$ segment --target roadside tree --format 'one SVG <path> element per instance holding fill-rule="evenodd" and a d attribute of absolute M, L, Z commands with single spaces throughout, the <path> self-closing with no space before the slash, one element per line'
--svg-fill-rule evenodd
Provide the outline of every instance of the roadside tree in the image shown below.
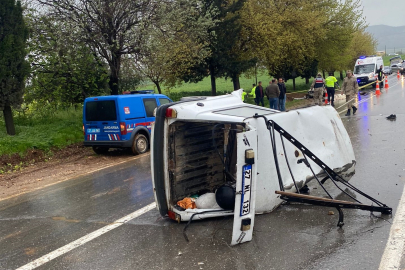
<path fill-rule="evenodd" d="M 144 36 L 140 45 L 142 52 L 134 55 L 133 60 L 135 67 L 142 76 L 147 78 L 154 83 L 159 93 L 162 93 L 162 84 L 172 88 L 184 76 L 188 74 L 190 69 L 194 66 L 201 65 L 204 59 L 210 55 L 210 51 L 207 45 L 206 41 L 208 37 L 207 29 L 213 26 L 213 21 L 211 17 L 203 15 L 203 2 L 199 0 L 182 1 L 173 2 L 169 5 L 162 5 L 157 12 L 158 19 L 154 25 L 150 27 Z"/>
<path fill-rule="evenodd" d="M 109 77 L 109 86 L 112 94 L 115 95 L 119 93 L 119 80 L 122 56 L 140 52 L 139 44 L 143 36 L 142 34 L 148 27 L 154 23 L 156 9 L 160 6 L 160 1 L 138 0 L 82 0 L 78 1 L 74 0 L 36 0 L 40 3 L 43 4 L 48 16 L 73 25 L 81 30 L 78 37 L 80 37 L 84 43 L 91 47 L 92 51 L 104 58 L 108 65 L 110 70 Z"/>
<path fill-rule="evenodd" d="M 209 75 L 211 82 L 211 92 L 214 97 L 216 94 L 216 78 L 223 77 L 230 77 L 234 84 L 235 89 L 240 87 L 239 82 L 239 75 L 255 65 L 254 57 L 245 57 L 249 54 L 242 54 L 246 48 L 245 44 L 240 40 L 242 27 L 241 28 L 240 13 L 246 0 L 237 0 L 229 1 L 211 0 L 205 2 L 203 14 L 207 17 L 211 17 L 215 24 L 206 31 L 208 35 L 206 41 L 211 54 L 203 62 L 193 66 L 182 78 L 187 82 L 198 82 Z"/>
<path fill-rule="evenodd" d="M 3 112 L 7 134 L 11 135 L 15 135 L 15 128 L 13 119 L 12 106 L 18 106 L 22 104 L 26 76 L 29 74 L 29 65 L 25 59 L 27 54 L 26 49 L 26 42 L 29 35 L 29 30 L 25 23 L 23 16 L 23 9 L 20 1 L 10 0 L 0 0 L 0 108 Z"/>
<path fill-rule="evenodd" d="M 243 28 L 242 33 L 244 39 L 248 40 L 252 50 L 271 75 L 288 79 L 296 77 L 304 73 L 315 59 L 317 51 L 316 45 L 316 41 L 323 38 L 325 31 L 322 27 L 322 23 L 324 19 L 323 13 L 318 7 L 319 3 L 324 1 L 295 0 L 286 2 L 281 0 L 272 1 L 268 0 L 263 0 L 259 1 L 249 0 L 246 3 L 242 12 L 242 24 Z"/>
<path fill-rule="evenodd" d="M 49 105 L 55 107 L 59 105 L 65 105 L 70 106 L 75 104 L 82 103 L 85 98 L 89 96 L 108 94 L 108 73 L 106 65 L 98 55 L 93 54 L 88 45 L 84 44 L 78 36 L 79 31 L 70 24 L 64 24 L 64 23 L 45 16 L 36 16 L 32 12 L 30 15 L 30 22 L 32 33 L 29 44 L 30 53 L 29 58 L 32 68 L 32 72 L 27 89 L 26 102 L 35 102 L 38 108 L 43 108 Z"/>

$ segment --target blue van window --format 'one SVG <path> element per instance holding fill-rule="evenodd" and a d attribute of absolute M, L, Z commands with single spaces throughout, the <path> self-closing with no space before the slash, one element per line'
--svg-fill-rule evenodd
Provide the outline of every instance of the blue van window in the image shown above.
<path fill-rule="evenodd" d="M 159 98 L 160 105 L 161 105 L 165 104 L 170 103 L 170 100 L 165 98 Z"/>
<path fill-rule="evenodd" d="M 113 100 L 108 100 L 104 101 L 90 101 L 86 103 L 86 121 L 114 121 L 117 119 L 115 101 Z"/>
<path fill-rule="evenodd" d="M 143 99 L 144 104 L 146 113 L 146 117 L 153 117 L 153 114 L 154 110 L 157 106 L 157 104 L 156 99 L 152 98 L 153 99 Z"/>

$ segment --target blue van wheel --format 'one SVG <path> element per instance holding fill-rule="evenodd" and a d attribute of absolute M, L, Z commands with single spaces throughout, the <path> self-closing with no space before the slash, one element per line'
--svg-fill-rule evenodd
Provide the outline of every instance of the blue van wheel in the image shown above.
<path fill-rule="evenodd" d="M 146 153 L 149 149 L 149 142 L 146 136 L 142 134 L 137 134 L 134 139 L 132 145 L 131 149 L 133 154 L 141 154 Z"/>
<path fill-rule="evenodd" d="M 94 152 L 99 155 L 106 154 L 108 152 L 109 148 L 108 147 L 104 147 L 94 146 L 92 147 Z"/>

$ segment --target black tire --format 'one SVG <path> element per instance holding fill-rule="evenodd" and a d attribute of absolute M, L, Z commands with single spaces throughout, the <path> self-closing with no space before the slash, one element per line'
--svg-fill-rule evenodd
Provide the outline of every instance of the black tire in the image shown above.
<path fill-rule="evenodd" d="M 106 154 L 109 150 L 109 148 L 108 147 L 104 147 L 94 146 L 92 147 L 94 152 L 99 155 L 101 155 Z"/>
<path fill-rule="evenodd" d="M 146 153 L 149 149 L 149 143 L 148 139 L 145 135 L 141 134 L 136 134 L 133 141 L 131 149 L 133 154 L 138 155 L 136 154 L 141 154 Z"/>

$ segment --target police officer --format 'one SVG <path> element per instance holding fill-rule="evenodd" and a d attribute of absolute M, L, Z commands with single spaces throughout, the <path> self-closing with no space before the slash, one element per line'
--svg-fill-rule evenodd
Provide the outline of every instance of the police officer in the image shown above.
<path fill-rule="evenodd" d="M 353 104 L 354 104 L 354 99 L 358 92 L 358 85 L 357 80 L 353 75 L 353 73 L 349 70 L 348 69 L 346 73 L 347 77 L 343 79 L 345 80 L 343 82 L 342 89 L 342 93 L 346 95 L 346 99 L 348 111 L 347 110 L 346 116 L 350 116 L 351 110 L 352 108 L 353 110 L 353 115 L 356 113 L 357 109 Z"/>
<path fill-rule="evenodd" d="M 317 76 L 313 82 L 311 86 L 311 91 L 313 88 L 314 94 L 314 96 L 313 97 L 315 105 L 322 105 L 323 94 L 324 90 L 325 82 L 320 72 L 319 74 L 318 72 Z"/>
<path fill-rule="evenodd" d="M 334 74 L 333 72 L 329 72 L 329 76 L 325 79 L 325 83 L 327 91 L 328 97 L 328 104 L 331 104 L 333 107 L 334 105 L 335 85 L 336 82 L 337 84 L 337 80 L 334 76 Z"/>
<path fill-rule="evenodd" d="M 380 84 L 380 88 L 384 87 L 383 86 L 383 67 L 382 64 L 378 70 L 377 69 L 378 80 Z"/>

